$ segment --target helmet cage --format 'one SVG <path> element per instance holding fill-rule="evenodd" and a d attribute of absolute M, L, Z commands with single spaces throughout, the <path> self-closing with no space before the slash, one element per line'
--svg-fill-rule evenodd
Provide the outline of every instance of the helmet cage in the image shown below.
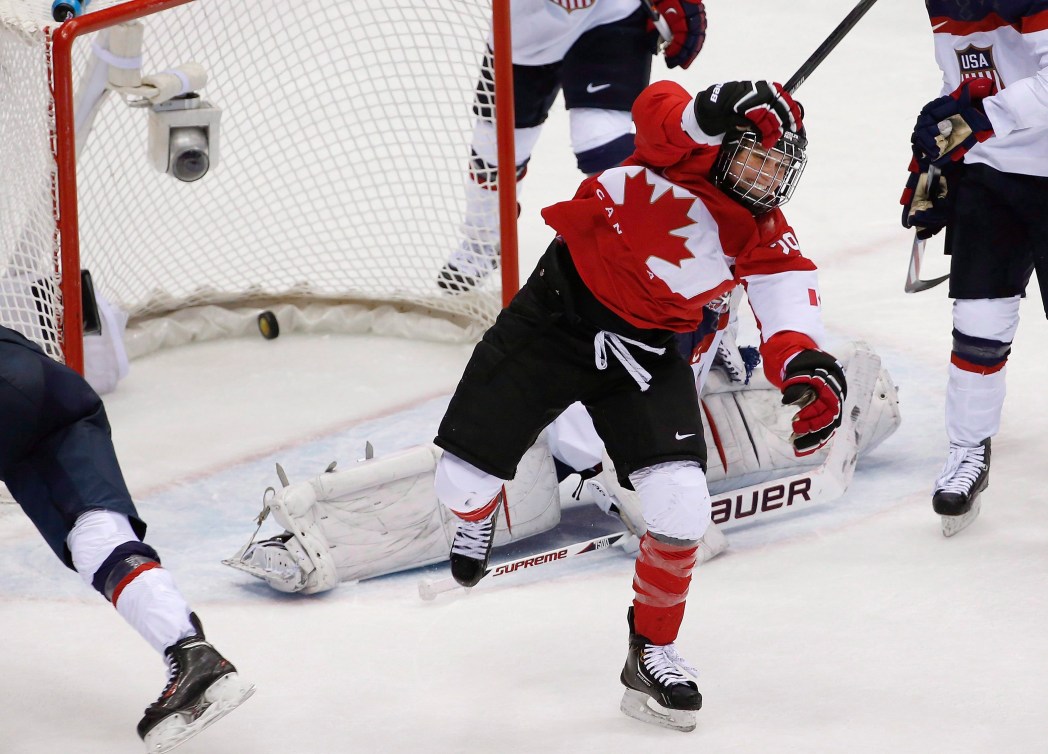
<path fill-rule="evenodd" d="M 714 183 L 723 191 L 756 214 L 762 214 L 787 202 L 793 194 L 807 161 L 805 150 L 807 143 L 805 136 L 786 131 L 784 135 L 772 148 L 767 150 L 762 146 L 756 133 L 747 131 L 730 141 L 726 141 L 722 144 L 714 170 Z"/>

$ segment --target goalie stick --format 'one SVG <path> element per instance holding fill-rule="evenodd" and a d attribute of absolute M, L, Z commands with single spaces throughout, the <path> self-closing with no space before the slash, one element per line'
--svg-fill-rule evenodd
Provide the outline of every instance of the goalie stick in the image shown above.
<path fill-rule="evenodd" d="M 618 532 L 544 552 L 527 556 L 488 567 L 482 579 L 487 583 L 516 572 L 557 562 L 622 545 L 632 536 L 629 532 Z M 432 579 L 421 579 L 418 584 L 419 595 L 424 601 L 434 600 L 437 594 L 465 588 L 459 585 L 451 576 Z"/>
<path fill-rule="evenodd" d="M 926 239 L 919 238 L 918 231 L 915 232 L 904 290 L 907 293 L 920 292 L 935 287 L 949 278 L 949 274 L 934 278 L 926 279 L 921 279 L 921 269 L 925 248 Z M 934 196 L 936 191 L 940 173 L 939 169 L 931 165 L 928 170 L 928 196 Z"/>

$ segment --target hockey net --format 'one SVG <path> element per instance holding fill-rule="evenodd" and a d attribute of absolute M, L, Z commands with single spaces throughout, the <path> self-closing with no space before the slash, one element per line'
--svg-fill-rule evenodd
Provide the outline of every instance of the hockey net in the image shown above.
<path fill-rule="evenodd" d="M 132 357 L 168 343 L 173 330 L 161 322 L 177 320 L 175 343 L 207 336 L 188 330 L 191 314 L 234 311 L 252 320 L 263 308 L 277 311 L 282 330 L 298 324 L 320 330 L 375 328 L 375 311 L 417 314 L 408 325 L 391 325 L 394 333 L 443 339 L 476 337 L 501 309 L 503 293 L 497 273 L 474 291 L 453 296 L 436 287 L 437 273 L 461 240 L 475 91 L 492 25 L 492 0 L 390 0 L 333 4 L 325 0 L 243 4 L 197 0 L 152 12 L 164 0 L 94 1 L 76 23 L 105 18 L 107 28 L 78 36 L 72 44 L 72 82 L 79 96 L 100 44 L 124 11 L 144 24 L 141 70 L 144 75 L 197 61 L 209 74 L 200 96 L 221 109 L 217 162 L 201 180 L 185 184 L 152 168 L 147 157 L 147 111 L 114 92 L 106 94 L 87 133 L 83 103 L 76 105 L 78 225 L 64 226 L 63 163 L 63 102 L 53 94 L 61 74 L 53 47 L 62 33 L 42 0 L 0 0 L 0 323 L 20 330 L 60 359 L 72 319 L 62 304 L 78 288 L 67 285 L 78 272 L 63 254 L 77 237 L 81 266 L 90 270 L 97 291 L 130 316 L 128 351 Z M 299 313 L 285 317 L 277 307 L 287 304 Z M 217 328 L 235 334 L 237 324 Z"/>

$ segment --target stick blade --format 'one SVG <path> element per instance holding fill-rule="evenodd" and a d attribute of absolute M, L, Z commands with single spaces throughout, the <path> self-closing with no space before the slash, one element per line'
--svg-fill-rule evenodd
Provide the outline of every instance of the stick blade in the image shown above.
<path fill-rule="evenodd" d="M 909 293 L 920 292 L 935 287 L 949 278 L 949 274 L 930 279 L 921 279 L 921 266 L 923 261 L 926 239 L 920 239 L 915 231 L 906 281 L 904 287 L 904 292 Z"/>
<path fill-rule="evenodd" d="M 927 280 L 919 279 L 912 280 L 908 278 L 904 287 L 905 293 L 912 293 L 924 291 L 934 287 L 949 279 L 949 274 Z"/>

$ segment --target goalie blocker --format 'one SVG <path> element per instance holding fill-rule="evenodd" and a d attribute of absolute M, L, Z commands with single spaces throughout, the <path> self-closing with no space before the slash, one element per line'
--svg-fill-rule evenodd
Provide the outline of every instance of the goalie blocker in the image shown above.
<path fill-rule="evenodd" d="M 359 462 L 347 470 L 330 470 L 313 479 L 266 491 L 261 520 L 271 513 L 284 533 L 259 541 L 253 539 L 224 564 L 262 579 L 278 591 L 312 593 L 330 590 L 343 581 L 355 581 L 446 561 L 457 524 L 436 500 L 432 476 L 441 450 L 430 444 Z M 712 499 L 712 523 L 726 528 L 822 502 L 828 488 L 812 482 L 834 444 L 800 460 L 792 453 L 790 412 L 781 406 L 779 390 L 757 378 L 747 387 L 713 375 L 708 380 L 701 400 L 709 459 L 707 473 Z M 520 462 L 516 478 L 506 484 L 506 510 L 499 516 L 494 543 L 496 547 L 550 530 L 560 522 L 561 509 L 560 487 L 544 433 Z M 896 429 L 900 420 L 896 390 L 887 372 L 881 368 L 857 430 L 859 455 L 871 451 Z M 633 535 L 644 535 L 645 525 L 636 492 L 622 488 L 606 455 L 602 472 L 585 483 L 592 498 L 605 512 L 618 515 Z M 846 373 L 855 348 L 841 350 Z M 716 555 L 724 547 L 723 542 L 704 551 L 704 559 Z"/>

